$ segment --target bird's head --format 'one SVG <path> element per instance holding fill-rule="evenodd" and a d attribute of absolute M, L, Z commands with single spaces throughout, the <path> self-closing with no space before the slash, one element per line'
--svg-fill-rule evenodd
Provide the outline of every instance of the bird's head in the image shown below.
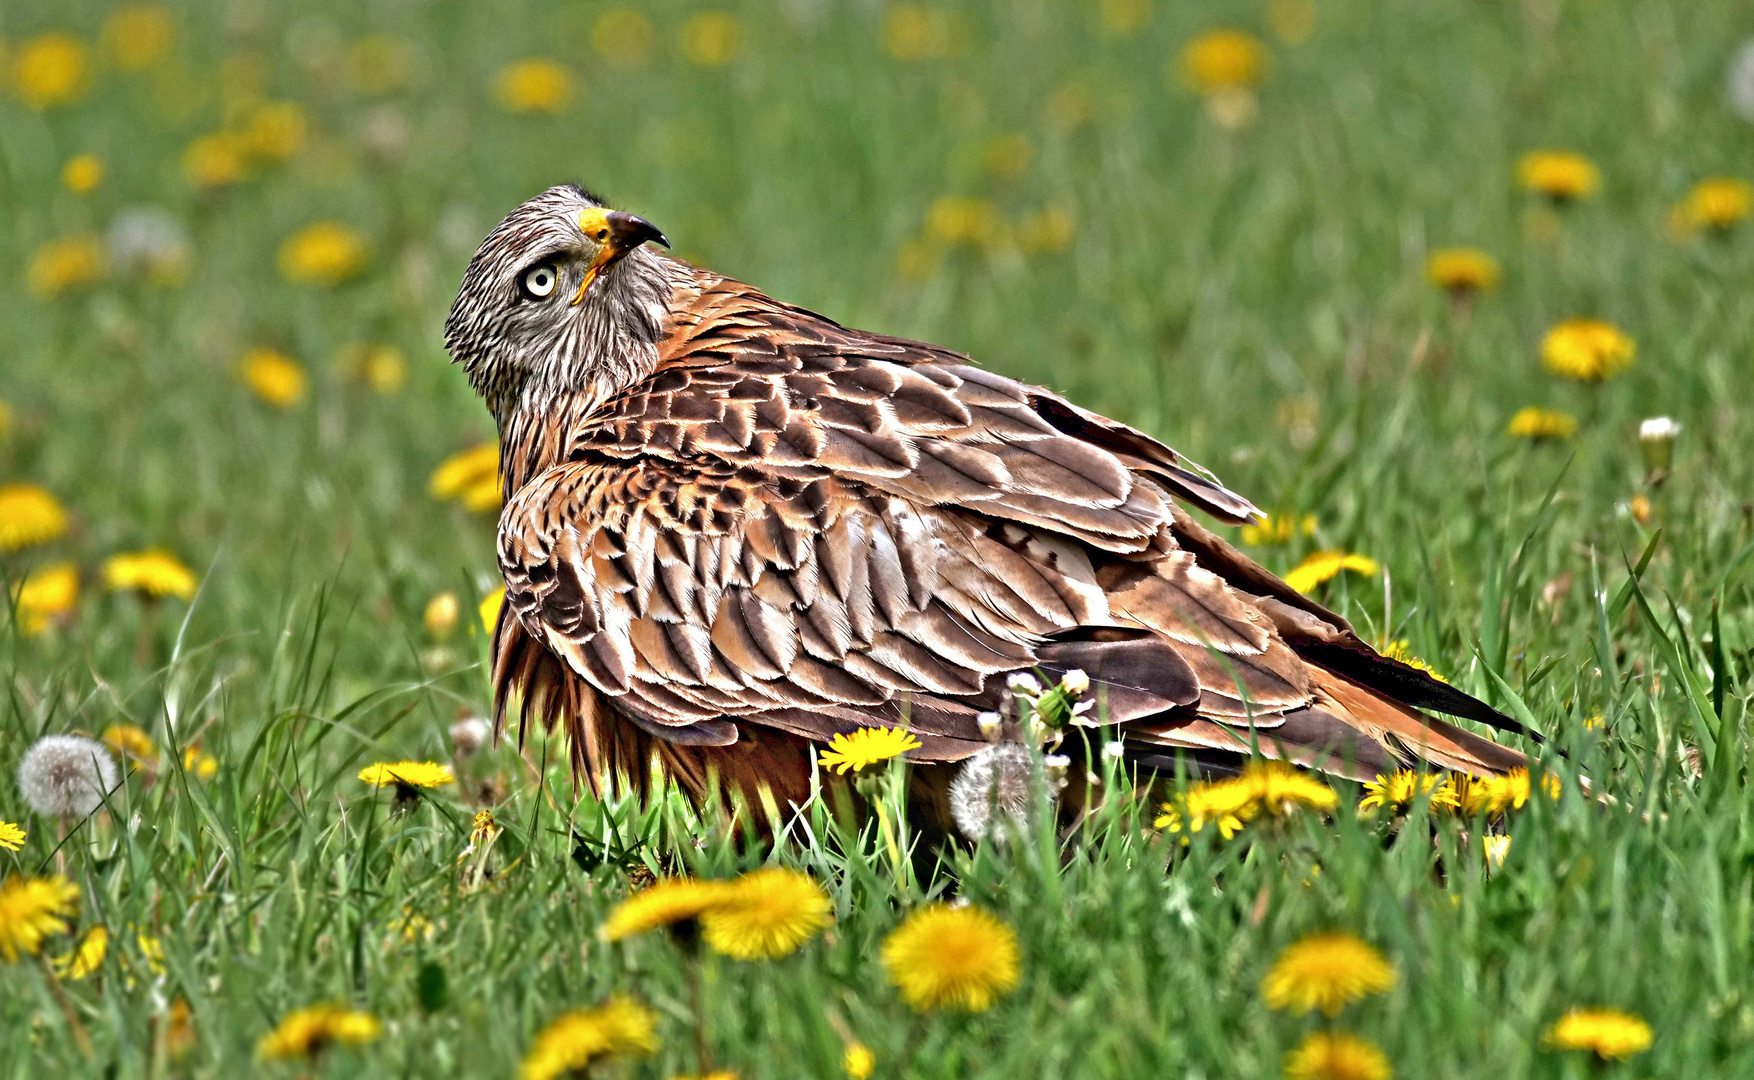
<path fill-rule="evenodd" d="M 641 378 L 653 365 L 671 288 L 667 262 L 644 247 L 648 241 L 669 244 L 659 230 L 638 216 L 605 207 L 603 201 L 574 185 L 551 188 L 517 207 L 488 235 L 470 262 L 445 324 L 445 347 L 501 421 L 520 399 L 535 395 L 569 392 L 610 393 Z"/>

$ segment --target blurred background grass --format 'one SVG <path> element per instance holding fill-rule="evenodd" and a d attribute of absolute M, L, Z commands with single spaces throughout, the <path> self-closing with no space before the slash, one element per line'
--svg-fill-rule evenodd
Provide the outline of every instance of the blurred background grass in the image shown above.
<path fill-rule="evenodd" d="M 1316 519 L 1315 533 L 1254 552 L 1281 573 L 1318 548 L 1366 553 L 1384 573 L 1339 576 L 1322 593 L 1378 641 L 1400 640 L 1458 684 L 1510 709 L 1511 697 L 1638 805 L 1698 786 L 1675 769 L 1679 744 L 1706 744 L 1662 642 L 1738 712 L 1754 641 L 1750 583 L 1754 314 L 1749 227 L 1680 233 L 1672 212 L 1701 178 L 1754 175 L 1754 127 L 1734 110 L 1725 75 L 1754 18 L 1738 3 L 1032 0 L 924 5 L 793 0 L 772 3 L 248 2 L 112 9 L 25 1 L 0 9 L 0 402 L 0 484 L 40 484 L 68 508 L 66 536 L 0 557 L 8 580 L 70 560 L 85 588 L 39 633 L 5 632 L 4 770 L 38 733 L 133 723 L 178 746 L 198 737 L 221 761 L 212 796 L 163 782 L 149 796 L 166 816 L 136 865 L 88 851 L 118 920 L 186 925 L 173 972 L 221 1036 L 203 1044 L 200 1070 L 235 1068 L 269 1017 L 318 997 L 394 998 L 409 975 L 401 959 L 348 959 L 323 927 L 351 925 L 345 881 L 370 879 L 372 919 L 395 919 L 415 877 L 442 893 L 457 823 L 389 857 L 340 813 L 363 796 L 350 771 L 377 756 L 449 757 L 446 726 L 487 706 L 473 606 L 495 586 L 491 517 L 429 496 L 434 468 L 493 429 L 440 347 L 442 317 L 473 247 L 506 210 L 547 185 L 576 180 L 660 226 L 682 255 L 849 324 L 937 341 L 1164 437 L 1268 509 Z M 1273 915 L 1281 930 L 1323 912 L 1376 912 L 1499 1013 L 1457 1019 L 1469 995 L 1400 996 L 1391 1055 L 1409 1076 L 1559 1068 L 1530 1044 L 1553 979 L 1599 994 L 1626 983 L 1650 1010 L 1670 986 L 1677 1033 L 1657 1048 L 1676 1069 L 1749 1063 L 1748 887 L 1740 777 L 1728 818 L 1671 805 L 1663 841 L 1572 807 L 1574 834 L 1536 834 L 1565 851 L 1517 896 L 1467 898 L 1463 929 L 1409 929 L 1368 883 L 1388 865 L 1369 839 L 1308 843 L 1355 891 Z M 1090 1038 L 1123 1009 L 1047 963 L 1033 1002 L 967 1044 L 938 1028 L 930 1075 L 1274 1074 L 1277 1051 L 1225 1056 L 1261 1034 L 1259 1014 L 1214 1012 L 1251 986 L 1252 943 L 1189 960 L 1170 946 L 1135 976 L 1230 985 L 1190 1016 L 1152 997 L 1126 1057 L 1075 1059 L 1045 1048 Z M 565 865 L 544 863 L 468 942 L 476 1025 L 398 1031 L 390 1058 L 406 1069 L 511 1060 L 545 1005 L 613 981 L 495 943 L 518 937 L 576 954 L 595 920 L 544 899 L 572 888 Z M 1247 905 L 1279 869 L 1258 855 L 1213 899 L 1196 871 L 1121 877 L 1150 910 L 1197 910 L 1216 937 L 1253 926 Z M 1542 334 L 1576 315 L 1610 320 L 1638 342 L 1634 365 L 1601 384 L 1567 382 L 1540 367 Z M 1182 50 L 1218 27 L 1246 30 L 1265 57 L 1262 78 L 1223 96 L 1190 85 Z M 207 578 L 197 605 L 103 589 L 106 557 L 164 547 Z M 1549 146 L 1582 152 L 1601 168 L 1600 194 L 1562 207 L 1516 186 L 1521 155 Z M 132 1076 L 155 1003 L 116 985 L 89 1006 L 101 1043 Z M 1503 286 L 1457 304 L 1426 279 L 1428 254 L 1457 244 L 1485 249 L 1503 266 Z M 870 931 L 781 981 L 747 986 L 787 1016 L 853 968 Z M 526 822 L 538 801 L 512 752 L 475 767 L 454 817 L 491 798 Z M 0 1010 L 10 1040 L 78 1069 L 93 1064 L 46 1034 L 48 991 L 36 982 Z M 748 1075 L 823 1075 L 829 1028 L 746 1021 L 745 1039 L 817 1046 L 823 1066 L 740 1060 Z M 361 247 L 327 268 L 283 264 L 286 242 L 318 222 L 337 222 Z M 1636 428 L 1661 413 L 1683 426 L 1667 484 L 1645 484 Z M 1511 415 L 1531 404 L 1574 414 L 1576 437 L 1536 442 L 1505 433 Z M 301 370 L 276 405 L 242 378 L 247 356 L 265 348 Z M 1644 584 L 1653 609 L 1601 603 L 1661 528 Z M 286 915 L 287 891 L 337 889 L 328 915 Z M 434 634 L 421 615 L 443 591 L 460 598 L 461 626 Z M 269 881 L 223 865 L 256 845 L 279 865 Z M 34 274 L 46 252 L 88 240 L 89 260 Z M 1591 843 L 1619 884 L 1573 880 Z M 39 821 L 18 868 L 41 866 L 54 828 Z M 1015 898 L 1011 909 L 1055 943 L 1069 932 Z M 1097 953 L 1112 963 L 1142 929 L 1123 921 Z M 1675 921 L 1674 903 L 1700 903 L 1704 943 Z M 544 856 L 565 854 L 569 832 L 531 831 Z M 505 1017 L 484 1047 L 460 1035 Z M 1397 888 L 1434 887 L 1404 866 Z M 0 819 L 27 816 L 7 792 Z"/>

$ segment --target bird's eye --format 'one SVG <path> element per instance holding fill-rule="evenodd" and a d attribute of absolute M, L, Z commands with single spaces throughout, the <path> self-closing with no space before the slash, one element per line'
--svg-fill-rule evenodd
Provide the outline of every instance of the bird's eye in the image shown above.
<path fill-rule="evenodd" d="M 525 271 L 520 281 L 520 286 L 525 295 L 533 299 L 546 298 L 554 292 L 558 282 L 558 271 L 552 263 L 543 262 Z"/>

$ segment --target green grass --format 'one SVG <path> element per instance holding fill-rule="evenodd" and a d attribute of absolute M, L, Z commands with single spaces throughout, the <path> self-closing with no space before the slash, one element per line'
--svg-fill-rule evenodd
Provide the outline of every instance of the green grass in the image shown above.
<path fill-rule="evenodd" d="M 627 989 L 659 1009 L 663 1049 L 626 1074 L 660 1079 L 694 1071 L 685 965 L 665 941 L 602 945 L 594 930 L 638 863 L 724 875 L 763 858 L 669 801 L 650 813 L 574 797 L 558 743 L 502 748 L 464 765 L 465 783 L 401 813 L 352 777 L 370 760 L 449 756 L 446 726 L 488 705 L 472 602 L 494 585 L 492 522 L 426 496 L 429 471 L 492 427 L 439 346 L 442 317 L 472 247 L 503 211 L 550 183 L 578 179 L 664 228 L 681 253 L 850 324 L 939 341 L 1161 435 L 1268 508 L 1317 514 L 1317 536 L 1256 554 L 1278 572 L 1319 546 L 1371 554 L 1388 575 L 1340 578 L 1323 595 L 1373 640 L 1401 639 L 1456 683 L 1552 733 L 1551 769 L 1590 776 L 1613 807 L 1568 794 L 1511 816 L 1509 860 L 1488 876 L 1476 829 L 1313 817 L 1180 851 L 1119 805 L 1066 838 L 960 856 L 955 877 L 899 878 L 872 836 L 840 833 L 815 809 L 813 837 L 777 855 L 816 873 L 835 895 L 837 925 L 795 956 L 772 964 L 706 963 L 708 1026 L 716 1059 L 748 1079 L 837 1076 L 844 1028 L 877 1051 L 879 1077 L 1278 1076 L 1280 1056 L 1315 1024 L 1267 1011 L 1258 981 L 1282 946 L 1316 928 L 1353 929 L 1399 966 L 1399 986 L 1342 1018 L 1384 1048 L 1400 1077 L 1746 1076 L 1754 1072 L 1754 810 L 1741 750 L 1754 653 L 1753 235 L 1678 243 L 1664 231 L 1668 209 L 1699 177 L 1754 174 L 1751 129 L 1723 104 L 1723 65 L 1754 19 L 1724 0 L 1616 5 L 1567 0 L 1321 0 L 1314 37 L 1294 48 L 1270 35 L 1260 3 L 1161 3 L 1138 35 L 1107 37 L 1094 1 L 957 4 L 962 54 L 905 66 L 884 55 L 875 4 L 735 2 L 743 49 L 726 69 L 692 68 L 675 45 L 692 3 L 650 4 L 651 54 L 611 64 L 591 43 L 604 3 L 177 4 L 181 37 L 163 67 L 137 76 L 102 69 L 82 101 L 42 113 L 0 96 L 0 395 L 16 419 L 0 446 L 0 483 L 38 482 L 69 505 L 69 536 L 0 560 L 8 579 L 61 558 L 79 563 L 87 590 L 71 622 L 31 638 L 0 625 L 0 774 L 41 734 L 137 723 L 168 745 L 198 740 L 221 760 L 216 777 L 137 777 L 60 851 L 82 891 L 80 926 L 109 925 L 117 942 L 100 976 L 62 984 L 91 1052 L 86 1054 L 37 964 L 0 965 L 0 1076 L 251 1075 L 255 1041 L 288 1009 L 330 999 L 370 1008 L 386 1022 L 382 1041 L 326 1058 L 322 1075 L 511 1075 L 535 1031 L 563 1009 Z M 925 892 L 955 889 L 1007 918 L 1023 941 L 1023 984 L 986 1015 L 913 1018 L 882 978 L 877 942 Z M 105 228 L 122 207 L 166 206 L 194 237 L 189 280 L 170 290 L 116 278 L 45 301 L 26 293 L 24 269 L 41 242 Z M 309 110 L 311 146 L 232 190 L 195 192 L 181 173 L 184 145 L 221 125 L 239 79 Z M 1274 57 L 1252 127 L 1223 132 L 1173 76 L 1175 51 L 1197 31 L 1224 23 L 1261 33 Z M 1072 214 L 1075 241 L 1062 253 L 946 245 L 922 279 L 896 269 L 941 195 L 989 198 L 1006 224 L 1055 206 Z M 1535 361 L 1544 328 L 1578 313 L 1611 319 L 1639 341 L 1637 364 L 1600 387 L 1560 383 Z M 1540 1032 L 1570 1004 L 1637 1011 L 1656 1031 L 1650 1052 L 1602 1070 L 1541 1048 Z M 370 239 L 369 273 L 335 290 L 286 284 L 274 259 L 285 236 L 322 217 L 344 221 Z M 1544 145 L 1582 149 L 1603 167 L 1604 192 L 1550 222 L 1511 182 L 1519 154 Z M 102 558 L 154 544 L 171 548 L 206 575 L 199 601 L 148 607 L 98 586 Z M 489 90 L 502 64 L 537 54 L 564 61 L 577 78 L 572 103 L 557 117 L 505 116 Z M 1458 242 L 1497 254 L 1507 280 L 1462 318 L 1421 277 L 1427 251 Z M 263 406 L 233 376 L 239 355 L 266 343 L 310 367 L 311 398 L 288 412 Z M 366 34 L 391 34 L 413 51 L 407 84 L 369 95 L 348 80 L 347 50 Z M 354 341 L 394 343 L 409 360 L 408 385 L 386 397 L 343 378 L 330 357 Z M 48 27 L 96 40 L 104 12 L 29 0 L 0 11 L 6 53 Z M 484 792 L 503 826 L 489 887 L 465 890 L 456 861 Z M 1655 492 L 1642 485 L 1636 423 L 1662 413 L 1683 423 L 1672 479 Z M 52 870 L 55 823 L 32 818 L 7 778 L 0 813 L 32 833 L 0 875 Z M 1501 434 L 1508 415 L 1531 403 L 1577 413 L 1576 439 L 1532 447 Z M 153 1031 L 174 998 L 191 1003 L 197 1043 L 176 1063 L 155 1055 Z M 420 611 L 442 589 L 464 597 L 464 628 L 443 647 L 426 637 Z M 991 141 L 1016 132 L 1033 146 L 1022 173 L 996 177 L 983 164 Z M 59 186 L 63 161 L 96 151 L 109 176 L 85 197 Z M 406 129 L 400 152 L 368 151 L 359 133 L 370 122 Z M 1069 83 L 1093 102 L 1087 124 L 1055 119 Z M 129 926 L 163 942 L 164 973 L 147 969 Z M 443 971 L 445 999 L 421 1006 L 420 971 Z M 1639 493 L 1655 504 L 1648 526 L 1623 509 Z M 1682 769 L 1682 748 L 1699 748 L 1703 777 Z M 1653 552 L 1635 590 L 1626 568 Z M 409 914 L 434 927 L 403 939 Z"/>

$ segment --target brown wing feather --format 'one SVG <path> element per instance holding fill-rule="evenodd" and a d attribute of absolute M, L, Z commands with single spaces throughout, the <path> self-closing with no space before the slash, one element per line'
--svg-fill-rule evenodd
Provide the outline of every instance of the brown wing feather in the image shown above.
<path fill-rule="evenodd" d="M 906 723 L 922 737 L 921 761 L 954 761 L 980 748 L 978 712 L 999 706 L 1006 672 L 1087 670 L 1127 741 L 1149 755 L 1264 753 L 1354 776 L 1415 756 L 1471 772 L 1508 768 L 1520 755 L 1421 715 L 1385 692 L 1364 660 L 1377 657 L 1339 617 L 1299 595 L 1191 519 L 1174 498 L 1233 522 L 1256 512 L 1207 473 L 1149 437 L 928 345 L 849 330 L 736 283 L 703 274 L 685 291 L 653 375 L 605 403 L 555 402 L 541 436 L 503 455 L 520 472 L 501 520 L 500 559 L 508 590 L 493 650 L 497 715 L 516 696 L 521 719 L 568 727 L 576 765 L 600 788 L 621 778 L 644 790 L 654 758 L 699 798 L 715 768 L 729 789 L 802 798 L 811 744 L 866 723 Z"/>

